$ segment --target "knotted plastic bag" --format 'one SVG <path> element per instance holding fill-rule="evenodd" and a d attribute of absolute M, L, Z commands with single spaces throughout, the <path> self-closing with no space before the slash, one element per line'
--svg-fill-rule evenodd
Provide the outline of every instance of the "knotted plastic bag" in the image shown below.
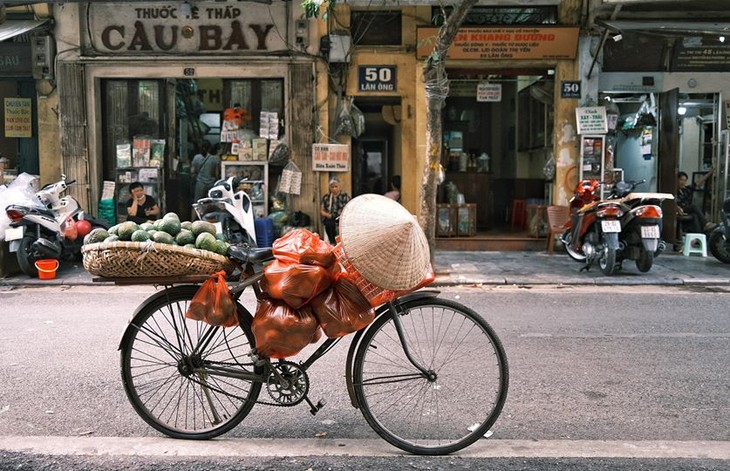
<path fill-rule="evenodd" d="M 317 321 L 308 306 L 298 309 L 294 309 L 283 302 L 270 299 L 258 299 L 256 314 L 251 325 L 255 339 L 257 352 L 270 358 L 279 359 L 295 355 L 310 343 L 316 341 L 320 335 Z"/>
<path fill-rule="evenodd" d="M 370 324 L 374 319 L 375 313 L 369 302 L 360 292 L 357 287 L 345 278 L 341 278 L 329 289 L 317 296 L 308 304 L 325 334 L 329 338 L 337 338 L 359 330 Z"/>
<path fill-rule="evenodd" d="M 334 253 L 334 247 L 321 239 L 318 234 L 312 232 L 306 229 L 296 229 L 289 232 L 274 242 L 272 248 L 273 253 L 277 260 L 287 263 L 298 263 L 321 266 L 327 268 L 331 267 L 336 261 L 336 257 Z"/>
<path fill-rule="evenodd" d="M 209 279 L 204 282 L 194 296 L 186 313 L 185 316 L 190 319 L 202 321 L 215 326 L 231 327 L 239 325 L 235 305 L 232 299 L 225 279 L 226 271 L 220 271 L 211 275 Z"/>
<path fill-rule="evenodd" d="M 285 301 L 291 308 L 298 309 L 308 302 L 315 296 L 330 287 L 334 279 L 333 275 L 322 266 L 293 263 L 286 263 L 275 260 L 264 268 L 265 276 L 261 283 L 261 288 L 272 298 Z"/>

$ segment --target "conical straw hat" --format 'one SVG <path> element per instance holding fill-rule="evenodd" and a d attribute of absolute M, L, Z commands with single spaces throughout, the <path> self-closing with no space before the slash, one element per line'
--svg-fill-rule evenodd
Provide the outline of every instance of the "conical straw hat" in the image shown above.
<path fill-rule="evenodd" d="M 343 249 L 352 266 L 368 281 L 378 287 L 391 290 L 405 290 L 412 289 L 420 283 L 430 268 L 430 254 L 427 238 L 414 216 L 400 204 L 393 200 L 383 196 L 374 194 L 365 194 L 352 199 L 345 207 L 340 218 L 340 237 Z"/>

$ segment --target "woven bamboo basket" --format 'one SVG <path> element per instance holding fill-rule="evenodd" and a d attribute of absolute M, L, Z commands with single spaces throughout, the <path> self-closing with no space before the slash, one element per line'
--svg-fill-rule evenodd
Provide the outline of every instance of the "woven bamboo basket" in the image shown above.
<path fill-rule="evenodd" d="M 193 275 L 206 275 L 222 270 L 230 273 L 233 269 L 233 265 L 226 257 L 206 250 L 196 249 L 151 242 L 131 242 L 117 241 L 90 244 L 82 246 L 83 262 L 84 268 L 93 275 L 112 278 L 143 277 L 163 277 Z"/>

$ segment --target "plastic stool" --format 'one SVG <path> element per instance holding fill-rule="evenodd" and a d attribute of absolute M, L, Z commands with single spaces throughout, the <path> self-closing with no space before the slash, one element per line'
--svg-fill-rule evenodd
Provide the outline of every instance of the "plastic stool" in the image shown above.
<path fill-rule="evenodd" d="M 705 234 L 697 233 L 685 233 L 684 238 L 683 255 L 688 256 L 692 253 L 700 253 L 703 257 L 707 257 L 707 243 Z M 696 243 L 700 246 L 696 248 L 692 247 L 693 243 Z"/>
<path fill-rule="evenodd" d="M 523 229 L 527 227 L 527 214 L 526 201 L 522 199 L 514 199 L 512 205 L 511 224 L 512 230 L 516 229 Z"/>

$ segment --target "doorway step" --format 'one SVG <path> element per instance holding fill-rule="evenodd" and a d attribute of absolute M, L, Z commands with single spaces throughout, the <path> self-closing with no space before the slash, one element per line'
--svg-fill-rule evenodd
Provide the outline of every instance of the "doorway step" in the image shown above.
<path fill-rule="evenodd" d="M 436 250 L 453 251 L 544 251 L 546 244 L 544 237 L 536 237 L 530 236 L 525 232 L 507 232 L 503 233 L 485 232 L 482 233 L 478 232 L 473 236 L 467 237 L 444 237 L 435 239 Z"/>

